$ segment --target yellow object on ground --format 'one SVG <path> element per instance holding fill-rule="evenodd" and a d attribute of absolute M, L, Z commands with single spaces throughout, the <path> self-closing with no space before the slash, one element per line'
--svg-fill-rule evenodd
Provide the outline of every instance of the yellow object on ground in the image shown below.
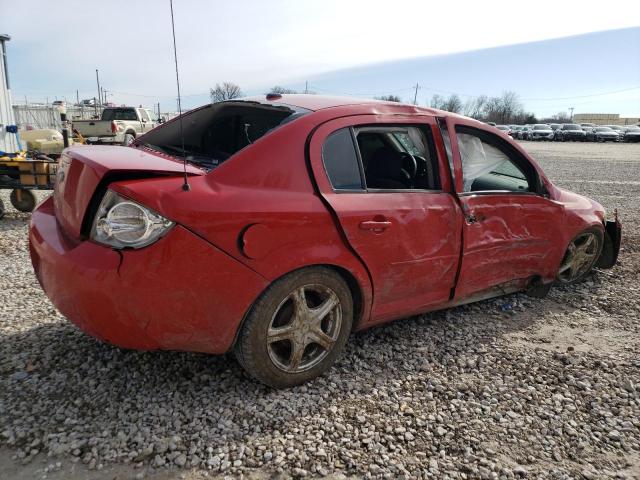
<path fill-rule="evenodd" d="M 27 145 L 28 150 L 35 150 L 44 154 L 60 154 L 64 148 L 64 145 L 62 133 L 53 129 L 38 129 L 36 130 L 22 130 L 19 132 L 21 140 Z M 70 137 L 69 144 L 72 145 L 73 141 Z"/>

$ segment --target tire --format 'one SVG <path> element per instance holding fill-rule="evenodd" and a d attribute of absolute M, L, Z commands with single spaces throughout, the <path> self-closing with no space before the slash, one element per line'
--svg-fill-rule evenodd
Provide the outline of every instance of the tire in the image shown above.
<path fill-rule="evenodd" d="M 591 271 L 599 259 L 603 246 L 603 233 L 600 229 L 592 228 L 582 232 L 572 239 L 568 246 L 559 268 L 556 278 L 557 282 L 561 284 L 569 285 L 577 283 L 583 280 Z"/>
<path fill-rule="evenodd" d="M 124 136 L 124 137 L 122 145 L 125 146 L 129 146 L 135 139 L 136 138 L 135 135 L 128 133 L 127 132 Z"/>
<path fill-rule="evenodd" d="M 33 211 L 36 205 L 36 198 L 34 194 L 31 190 L 23 189 L 13 189 L 10 195 L 10 200 L 15 209 L 21 212 L 28 213 Z"/>
<path fill-rule="evenodd" d="M 2 219 L 4 217 L 5 213 L 5 208 L 4 203 L 0 198 L 0 219 Z"/>
<path fill-rule="evenodd" d="M 300 384 L 321 375 L 329 369 L 343 350 L 351 330 L 353 321 L 353 302 L 349 288 L 343 279 L 333 270 L 323 267 L 310 267 L 293 272 L 276 281 L 265 290 L 252 307 L 241 329 L 233 351 L 238 361 L 248 374 L 257 380 L 273 388 L 285 388 Z M 324 305 L 325 312 L 319 309 Z M 314 340 L 322 342 L 323 346 Z"/>

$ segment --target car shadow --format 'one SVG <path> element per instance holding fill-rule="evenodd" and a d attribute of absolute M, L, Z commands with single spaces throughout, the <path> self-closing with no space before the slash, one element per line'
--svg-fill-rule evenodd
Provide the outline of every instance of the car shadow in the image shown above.
<path fill-rule="evenodd" d="M 257 383 L 246 375 L 231 355 L 216 356 L 194 353 L 166 351 L 142 352 L 121 349 L 94 340 L 65 321 L 55 321 L 0 337 L 0 372 L 6 387 L 0 390 L 0 420 L 7 429 L 27 420 L 37 427 L 38 436 L 53 453 L 69 453 L 55 446 L 55 437 L 62 432 L 81 438 L 105 435 L 115 436 L 118 431 L 133 432 L 149 428 L 154 438 L 166 438 L 174 433 L 186 439 L 197 433 L 214 445 L 245 438 L 250 434 L 267 436 L 289 423 L 339 404 L 355 418 L 361 408 L 367 408 L 362 400 L 375 389 L 384 388 L 410 377 L 440 378 L 450 382 L 483 366 L 483 356 L 496 345 L 497 338 L 515 330 L 525 330 L 535 322 L 531 315 L 521 315 L 528 301 L 541 301 L 517 294 L 406 319 L 351 335 L 344 354 L 329 373 L 306 384 L 286 390 L 274 390 Z M 35 439 L 28 434 L 10 446 L 20 446 Z"/>

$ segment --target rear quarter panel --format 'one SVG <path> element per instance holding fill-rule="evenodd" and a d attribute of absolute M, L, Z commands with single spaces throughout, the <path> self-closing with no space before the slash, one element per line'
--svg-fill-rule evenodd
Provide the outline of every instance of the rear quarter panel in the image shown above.
<path fill-rule="evenodd" d="M 333 217 L 314 188 L 305 156 L 307 136 L 324 114 L 306 120 L 311 114 L 258 140 L 250 148 L 246 148 L 205 177 L 191 177 L 191 191 L 183 192 L 181 179 L 155 179 L 120 182 L 113 186 L 116 191 L 152 208 L 204 238 L 271 282 L 292 271 L 306 266 L 323 264 L 339 267 L 349 272 L 358 283 L 363 300 L 361 318 L 368 318 L 371 300 L 371 286 L 368 273 L 358 258 L 351 251 Z"/>

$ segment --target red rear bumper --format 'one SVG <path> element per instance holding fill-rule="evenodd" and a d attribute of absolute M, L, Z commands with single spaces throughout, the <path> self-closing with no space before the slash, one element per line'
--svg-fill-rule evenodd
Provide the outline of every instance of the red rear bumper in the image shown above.
<path fill-rule="evenodd" d="M 88 241 L 71 243 L 62 232 L 54 214 L 52 199 L 48 199 L 33 212 L 30 230 L 30 249 L 33 266 L 40 284 L 56 307 L 70 320 L 89 335 L 120 347 L 136 349 L 171 349 L 224 354 L 231 347 L 238 327 L 247 309 L 267 284 L 266 280 L 199 237 L 179 225 L 153 245 L 139 250 L 116 251 Z"/>

